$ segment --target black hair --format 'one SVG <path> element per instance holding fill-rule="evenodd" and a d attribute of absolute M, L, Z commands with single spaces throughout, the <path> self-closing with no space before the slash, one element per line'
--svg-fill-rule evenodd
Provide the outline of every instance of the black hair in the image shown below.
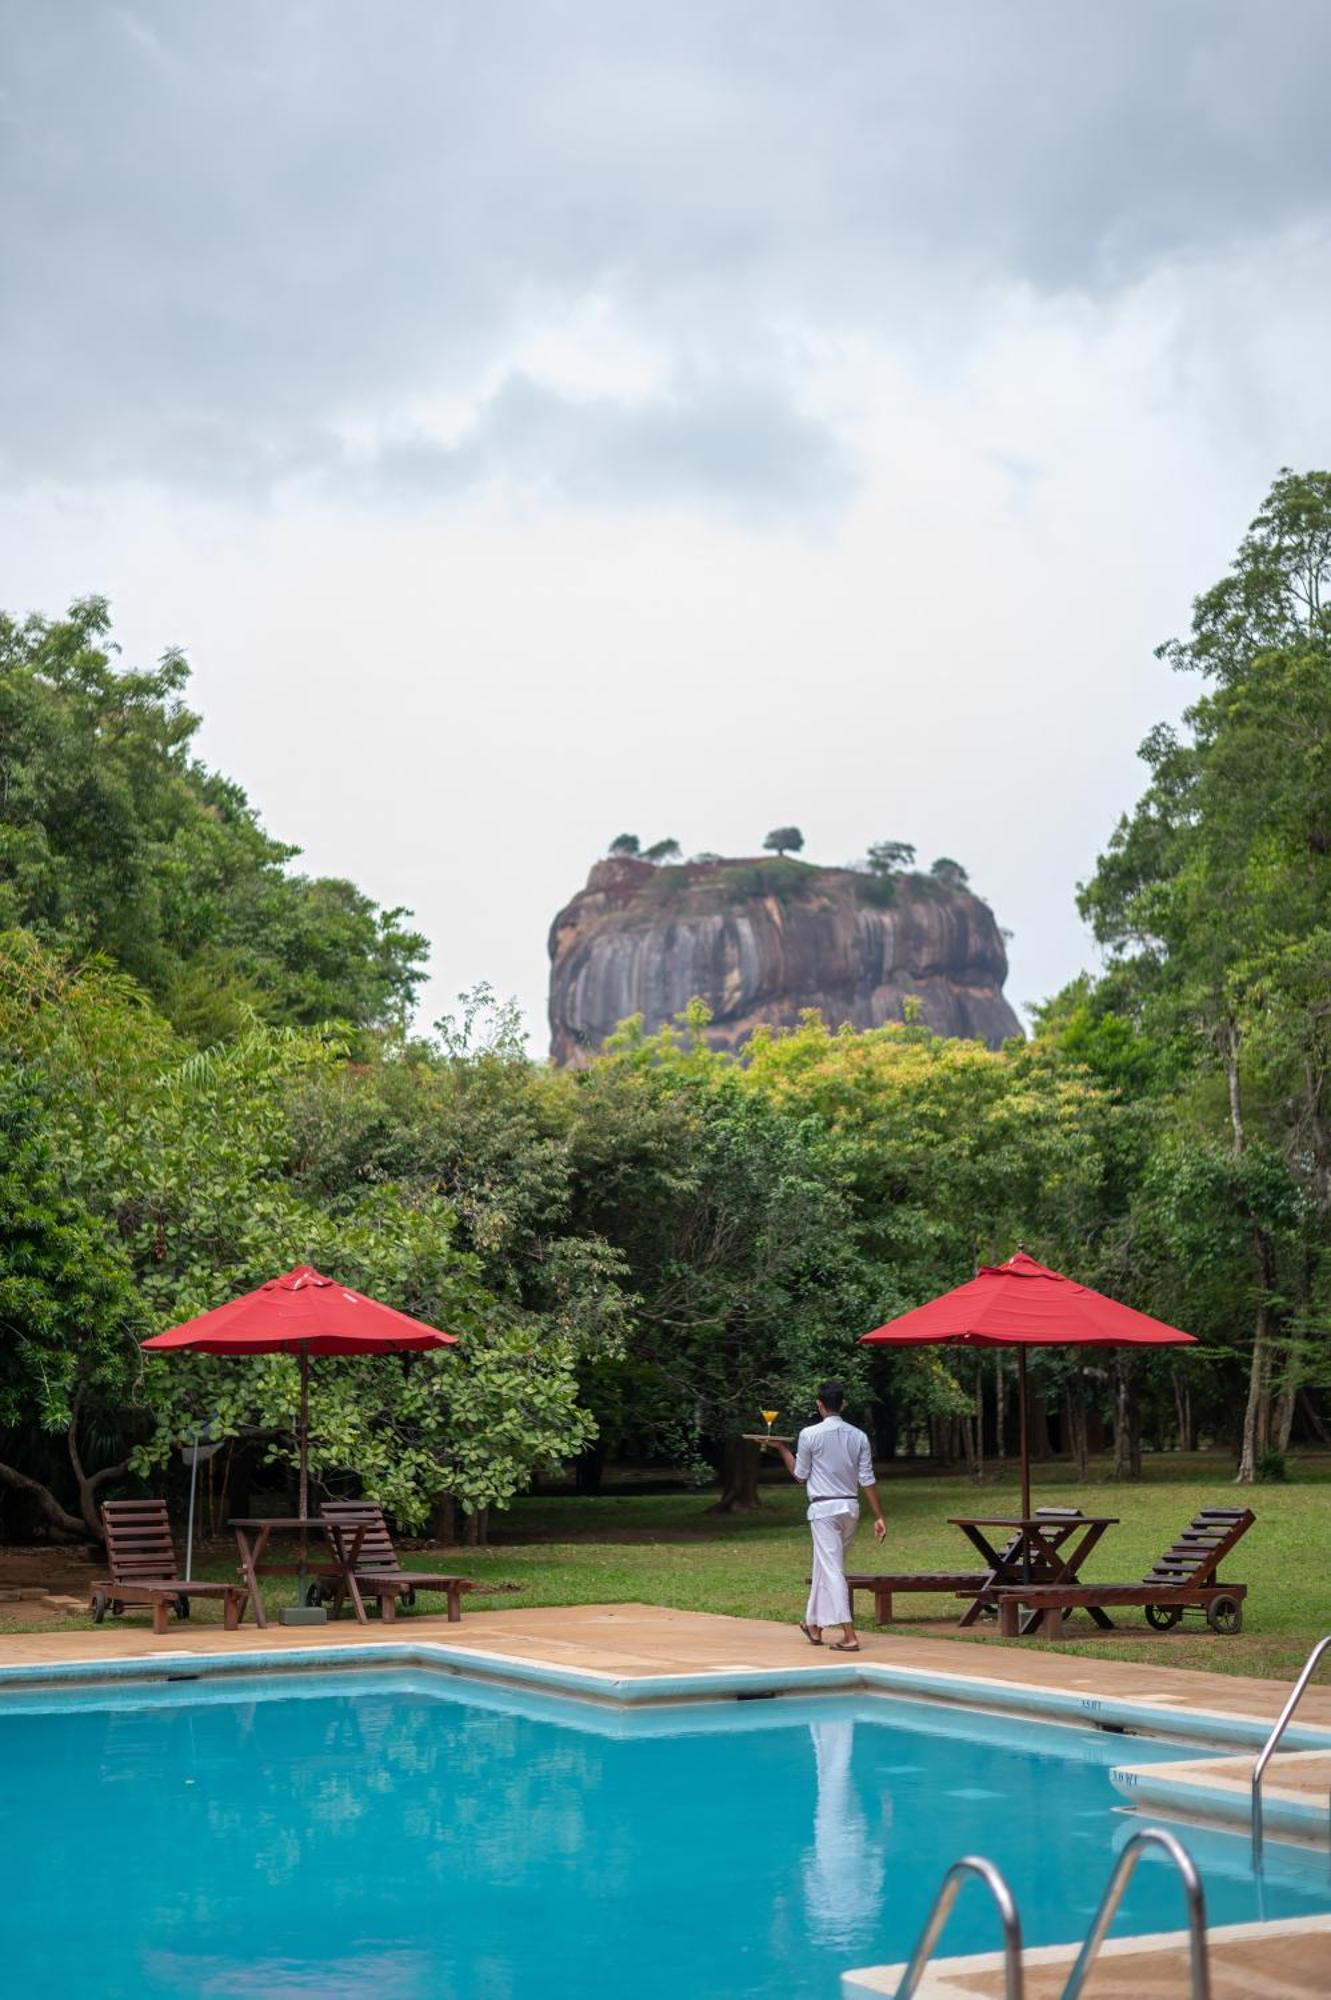
<path fill-rule="evenodd" d="M 845 1401 L 845 1391 L 843 1383 L 836 1379 L 829 1379 L 822 1384 L 817 1392 L 817 1400 L 829 1414 L 838 1414 L 842 1411 Z"/>

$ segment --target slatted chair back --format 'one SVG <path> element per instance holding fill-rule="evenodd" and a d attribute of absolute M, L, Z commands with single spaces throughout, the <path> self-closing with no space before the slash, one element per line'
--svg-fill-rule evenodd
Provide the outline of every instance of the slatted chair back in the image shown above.
<path fill-rule="evenodd" d="M 1200 1510 L 1175 1543 L 1164 1553 L 1144 1579 L 1149 1584 L 1206 1585 L 1213 1580 L 1221 1562 L 1254 1523 L 1255 1515 L 1248 1508 L 1210 1508 Z"/>
<path fill-rule="evenodd" d="M 396 1551 L 380 1504 L 366 1500 L 324 1501 L 320 1507 L 321 1518 L 340 1527 L 354 1531 L 364 1523 L 365 1530 L 355 1564 L 356 1570 L 378 1574 L 390 1574 L 400 1571 L 402 1567 Z"/>
<path fill-rule="evenodd" d="M 146 1583 L 174 1579 L 179 1574 L 166 1501 L 157 1499 L 104 1502 L 100 1510 L 106 1544 L 109 1573 L 112 1583 Z"/>
<path fill-rule="evenodd" d="M 1082 1519 L 1082 1510 L 1078 1507 L 1043 1506 L 1035 1509 L 1035 1518 L 1052 1525 Z M 1020 1531 L 1010 1537 L 1001 1552 L 1004 1562 L 1014 1562 L 1021 1550 L 1022 1538 Z"/>

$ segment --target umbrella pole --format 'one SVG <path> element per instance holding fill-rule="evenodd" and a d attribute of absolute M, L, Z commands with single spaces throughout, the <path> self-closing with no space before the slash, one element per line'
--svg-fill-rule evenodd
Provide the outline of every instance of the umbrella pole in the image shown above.
<path fill-rule="evenodd" d="M 1024 1347 L 1018 1347 L 1019 1409 L 1019 1436 L 1021 1491 L 1021 1513 L 1023 1518 L 1031 1518 L 1030 1471 L 1028 1423 L 1027 1361 Z"/>
<path fill-rule="evenodd" d="M 1023 1520 L 1031 1519 L 1030 1474 L 1028 1420 L 1027 1363 L 1025 1348 L 1018 1346 L 1020 1464 L 1021 1474 L 1021 1516 Z M 1030 1583 L 1030 1548 L 1026 1530 L 1022 1530 L 1023 1570 L 1023 1582 Z"/>
<path fill-rule="evenodd" d="M 303 1524 L 308 1517 L 309 1359 L 307 1348 L 302 1345 L 299 1355 L 300 1386 L 299 1421 L 299 1512 L 301 1520 L 297 1604 L 298 1608 L 304 1608 L 306 1594 L 307 1532 Z"/>
<path fill-rule="evenodd" d="M 299 1353 L 300 1391 L 298 1428 L 299 1470 L 299 1513 L 302 1520 L 308 1517 L 308 1459 L 309 1391 L 308 1350 L 303 1346 Z"/>

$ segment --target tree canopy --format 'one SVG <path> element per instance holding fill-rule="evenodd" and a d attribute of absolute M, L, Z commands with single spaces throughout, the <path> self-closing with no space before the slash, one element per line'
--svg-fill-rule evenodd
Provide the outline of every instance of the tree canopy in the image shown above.
<path fill-rule="evenodd" d="M 809 1017 L 730 1052 L 708 1047 L 701 1002 L 657 1035 L 633 1018 L 579 1070 L 531 1061 L 513 1010 L 480 988 L 428 1037 L 412 1033 L 403 1012 L 420 975 L 421 941 L 348 885 L 298 876 L 237 789 L 196 762 L 179 658 L 143 674 L 114 667 L 105 606 L 89 600 L 60 622 L 0 626 L 0 1530 L 88 1533 L 106 1494 L 169 1477 L 175 1445 L 209 1422 L 231 1511 L 250 1486 L 290 1479 L 297 1389 L 293 1362 L 143 1356 L 140 1338 L 305 1260 L 461 1337 L 442 1355 L 320 1364 L 313 1381 L 311 1460 L 324 1491 L 372 1491 L 406 1527 L 480 1525 L 545 1469 L 575 1464 L 585 1486 L 617 1455 L 722 1480 L 727 1505 L 750 1497 L 737 1440 L 763 1406 L 801 1410 L 824 1373 L 848 1374 L 882 1451 L 912 1438 L 973 1457 L 1011 1440 L 1009 1363 L 938 1351 L 862 1354 L 856 1336 L 1017 1247 L 1199 1336 L 1197 1348 L 1148 1358 L 1035 1355 L 1037 1432 L 1082 1459 L 1103 1430 L 1129 1475 L 1145 1440 L 1232 1445 L 1240 1479 L 1276 1475 L 1291 1439 L 1327 1436 L 1331 1325 L 1331 474 L 1281 474 L 1224 579 L 1197 599 L 1190 634 L 1161 653 L 1200 684 L 1179 728 L 1151 732 L 1142 797 L 1114 832 L 1080 900 L 1107 959 L 1038 1008 L 1033 1038 L 998 1049 L 936 1037 L 916 1019 L 858 1034 Z M 865 898 L 890 900 L 915 849 L 889 840 L 871 848 Z M 944 856 L 921 881 L 965 886 L 965 870 Z"/>
<path fill-rule="evenodd" d="M 405 910 L 380 908 L 348 881 L 293 875 L 288 865 L 300 851 L 267 835 L 240 787 L 204 766 L 191 752 L 199 718 L 184 704 L 189 672 L 182 655 L 170 651 L 150 670 L 122 670 L 115 664 L 109 608 L 91 597 L 57 620 L 0 618 L 0 928 L 23 927 L 64 953 L 104 952 L 142 984 L 172 1021 L 200 1042 L 212 1040 L 255 1016 L 275 1023 L 314 1024 L 334 1017 L 365 1028 L 407 1012 L 423 974 L 426 940 L 408 927 Z"/>
<path fill-rule="evenodd" d="M 763 850 L 779 854 L 798 853 L 804 848 L 804 837 L 801 830 L 795 825 L 775 828 L 764 837 Z"/>

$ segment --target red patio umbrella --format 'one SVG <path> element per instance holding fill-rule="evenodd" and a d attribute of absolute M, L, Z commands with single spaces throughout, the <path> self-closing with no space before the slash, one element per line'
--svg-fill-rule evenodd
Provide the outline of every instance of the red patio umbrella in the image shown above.
<path fill-rule="evenodd" d="M 1080 1345 L 1105 1347 L 1195 1344 L 1196 1338 L 1059 1274 L 1020 1250 L 1003 1265 L 982 1267 L 974 1279 L 862 1336 L 860 1344 L 908 1346 L 930 1344 L 1013 1346 L 1018 1350 L 1022 1515 L 1030 1517 L 1030 1479 L 1027 1416 L 1026 1349 L 1033 1346 Z"/>
<path fill-rule="evenodd" d="M 457 1336 L 437 1330 L 301 1265 L 243 1296 L 143 1341 L 144 1348 L 157 1351 L 183 1349 L 233 1356 L 290 1353 L 298 1355 L 300 1367 L 300 1409 L 298 1437 L 300 1475 L 299 1510 L 302 1520 L 308 1516 L 308 1367 L 310 1355 L 386 1354 L 456 1345 Z"/>

